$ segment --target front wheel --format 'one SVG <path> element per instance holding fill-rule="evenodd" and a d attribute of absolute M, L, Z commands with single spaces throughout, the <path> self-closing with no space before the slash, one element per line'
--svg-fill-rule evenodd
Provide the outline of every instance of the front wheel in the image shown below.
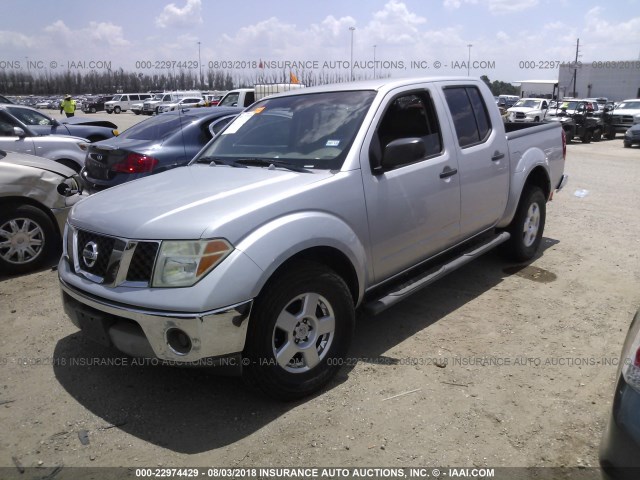
<path fill-rule="evenodd" d="M 506 244 L 509 256 L 516 261 L 522 262 L 530 260 L 535 256 L 541 242 L 545 224 L 546 214 L 546 199 L 541 188 L 536 186 L 529 186 L 524 190 L 514 218 L 507 230 L 511 233 L 511 238 Z"/>
<path fill-rule="evenodd" d="M 115 107 L 114 108 L 114 113 L 116 114 L 120 114 L 121 110 L 121 108 L 117 106 Z"/>
<path fill-rule="evenodd" d="M 39 268 L 52 254 L 56 246 L 56 239 L 57 235 L 52 220 L 40 209 L 31 205 L 20 205 L 16 206 L 3 207 L 4 212 L 0 216 L 0 270 L 10 274 L 24 273 Z"/>
<path fill-rule="evenodd" d="M 320 389 L 336 374 L 343 362 L 353 335 L 355 316 L 353 300 L 344 280 L 330 269 L 318 264 L 305 262 L 297 264 L 268 284 L 256 300 L 250 322 L 244 355 L 248 364 L 245 371 L 246 376 L 269 396 L 284 400 L 292 400 L 306 396 Z"/>

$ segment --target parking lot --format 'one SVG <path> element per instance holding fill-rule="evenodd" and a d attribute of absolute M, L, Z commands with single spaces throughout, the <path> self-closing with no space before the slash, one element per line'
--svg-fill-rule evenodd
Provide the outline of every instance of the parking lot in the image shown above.
<path fill-rule="evenodd" d="M 56 271 L 51 268 L 20 277 L 0 278 L 0 313 L 4 334 L 0 341 L 0 465 L 51 468 L 58 466 L 346 466 L 597 466 L 597 449 L 609 410 L 621 344 L 634 312 L 640 305 L 640 194 L 640 148 L 623 148 L 620 134 L 616 140 L 569 145 L 565 170 L 570 176 L 569 185 L 548 205 L 546 230 L 540 255 L 529 265 L 506 264 L 498 253 L 491 253 L 378 316 L 359 318 L 352 350 L 336 380 L 318 395 L 293 403 L 278 403 L 245 386 L 240 378 L 220 376 L 211 371 L 136 364 L 131 358 L 91 343 L 81 337 L 62 311 Z M 126 113 L 118 115 L 95 114 L 115 122 L 121 130 L 145 118 Z"/>

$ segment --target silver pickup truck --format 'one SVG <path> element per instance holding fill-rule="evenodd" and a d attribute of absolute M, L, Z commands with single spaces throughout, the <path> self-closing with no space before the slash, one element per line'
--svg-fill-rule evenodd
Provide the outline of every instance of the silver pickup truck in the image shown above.
<path fill-rule="evenodd" d="M 481 80 L 466 78 L 423 78 L 398 80 L 389 79 L 301 89 L 261 100 L 239 115 L 186 166 L 104 191 L 76 204 L 68 219 L 59 273 L 64 307 L 71 320 L 90 338 L 132 355 L 191 365 L 238 365 L 246 376 L 272 396 L 288 399 L 304 396 L 322 387 L 336 373 L 350 346 L 357 308 L 368 314 L 378 313 L 492 248 L 501 245 L 516 261 L 532 260 L 543 237 L 546 203 L 567 181 L 564 171 L 566 144 L 559 124 L 517 124 L 505 126 L 490 92 Z"/>

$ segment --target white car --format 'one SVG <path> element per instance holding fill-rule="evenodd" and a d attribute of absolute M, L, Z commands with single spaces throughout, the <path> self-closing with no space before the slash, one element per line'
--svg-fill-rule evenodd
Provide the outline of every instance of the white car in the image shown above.
<path fill-rule="evenodd" d="M 522 98 L 511 107 L 507 110 L 508 114 L 508 121 L 513 122 L 539 122 L 543 120 L 548 110 L 548 101 L 543 99 L 531 98 Z"/>
<path fill-rule="evenodd" d="M 175 110 L 178 108 L 187 108 L 200 107 L 205 106 L 205 102 L 203 98 L 188 97 L 180 100 L 174 103 L 165 104 L 158 107 L 158 113 L 162 113 Z"/>
<path fill-rule="evenodd" d="M 78 173 L 84 165 L 89 143 L 86 139 L 67 135 L 39 135 L 28 129 L 12 125 L 0 115 L 0 150 L 34 155 L 47 158 L 74 170 Z"/>

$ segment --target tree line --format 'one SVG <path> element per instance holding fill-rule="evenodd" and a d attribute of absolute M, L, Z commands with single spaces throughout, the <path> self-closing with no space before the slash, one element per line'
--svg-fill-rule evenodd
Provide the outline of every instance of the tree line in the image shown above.
<path fill-rule="evenodd" d="M 242 71 L 232 73 L 224 70 L 207 70 L 202 72 L 202 78 L 198 70 L 183 70 L 152 73 L 129 72 L 121 68 L 116 70 L 81 72 L 67 72 L 49 71 L 39 72 L 15 70 L 0 70 L 0 94 L 11 95 L 89 94 L 127 92 L 138 92 L 176 90 L 227 90 L 244 87 L 250 87 L 256 84 L 281 83 L 289 83 L 293 80 L 308 86 L 348 82 L 350 78 L 350 73 L 337 70 L 325 71 L 304 71 L 298 72 L 276 71 L 249 73 Z M 494 95 L 505 94 L 518 94 L 518 88 L 508 83 L 497 81 L 491 82 L 484 74 L 481 78 L 486 82 Z M 354 76 L 354 80 L 364 80 L 372 77 L 362 73 Z M 391 76 L 390 72 L 378 72 L 375 78 L 387 78 Z"/>

